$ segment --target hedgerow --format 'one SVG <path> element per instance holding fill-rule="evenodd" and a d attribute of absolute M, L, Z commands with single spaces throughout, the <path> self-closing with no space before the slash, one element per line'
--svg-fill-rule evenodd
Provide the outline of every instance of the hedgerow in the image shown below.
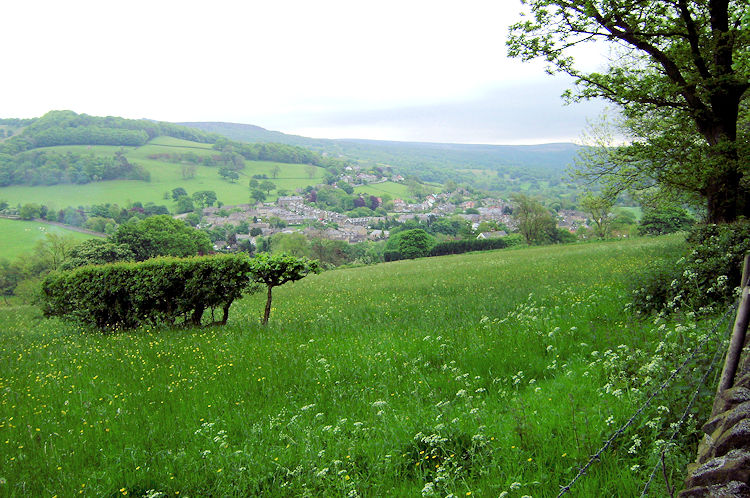
<path fill-rule="evenodd" d="M 251 272 L 250 259 L 244 255 L 216 255 L 188 258 L 157 258 L 137 263 L 116 263 L 107 265 L 91 266 L 50 274 L 42 284 L 41 304 L 44 314 L 102 328 L 114 327 L 131 328 L 143 324 L 183 324 L 200 325 L 205 311 L 210 309 L 212 318 L 215 310 L 221 309 L 222 317 L 217 323 L 225 325 L 232 302 L 246 293 L 252 293 L 258 289 Z"/>
<path fill-rule="evenodd" d="M 672 262 L 653 264 L 635 277 L 631 285 L 633 293 L 633 309 L 642 313 L 683 310 L 703 313 L 715 311 L 715 307 L 729 303 L 738 296 L 743 261 L 745 254 L 750 253 L 750 221 L 742 220 L 733 223 L 720 225 L 711 224 L 699 226 L 688 235 L 688 242 L 691 247 L 688 253 Z"/>

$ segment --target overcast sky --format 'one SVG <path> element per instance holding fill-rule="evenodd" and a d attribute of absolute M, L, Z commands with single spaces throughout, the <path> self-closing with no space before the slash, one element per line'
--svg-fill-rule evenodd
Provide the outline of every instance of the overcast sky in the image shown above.
<path fill-rule="evenodd" d="M 526 63 L 506 58 L 505 40 L 508 25 L 519 20 L 520 0 L 397 0 L 361 1 L 357 0 L 189 1 L 21 1 L 4 3 L 0 23 L 3 75 L 0 81 L 0 117 L 35 117 L 53 109 L 68 109 L 81 113 L 174 121 L 222 121 L 253 124 L 269 129 L 315 137 L 508 144 L 579 140 L 587 120 L 595 120 L 604 106 L 595 102 L 565 106 L 559 95 L 573 83 L 568 77 L 545 75 L 542 63 Z M 602 59 L 592 51 L 583 54 L 586 64 L 595 68 Z"/>

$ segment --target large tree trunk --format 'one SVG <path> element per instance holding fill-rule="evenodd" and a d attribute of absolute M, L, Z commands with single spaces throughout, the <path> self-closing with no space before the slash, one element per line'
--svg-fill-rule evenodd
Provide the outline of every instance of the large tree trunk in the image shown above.
<path fill-rule="evenodd" d="M 706 201 L 708 223 L 727 223 L 735 221 L 741 216 L 750 217 L 750 190 L 743 180 L 742 162 L 746 159 L 740 157 L 736 140 L 726 136 L 710 144 L 708 156 L 705 166 L 708 170 L 704 193 Z"/>
<path fill-rule="evenodd" d="M 272 299 L 272 287 L 268 285 L 267 290 L 267 300 L 264 312 L 264 316 L 262 320 L 262 325 L 266 325 L 268 321 L 270 315 Z"/>

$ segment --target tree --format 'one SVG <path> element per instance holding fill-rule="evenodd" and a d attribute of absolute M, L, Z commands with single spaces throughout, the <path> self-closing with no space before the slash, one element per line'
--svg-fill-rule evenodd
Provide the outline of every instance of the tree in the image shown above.
<path fill-rule="evenodd" d="M 272 182 L 268 180 L 265 180 L 260 183 L 258 188 L 266 192 L 266 194 L 270 194 L 270 190 L 271 191 L 276 189 L 276 185 Z"/>
<path fill-rule="evenodd" d="M 211 207 L 215 203 L 217 199 L 217 194 L 213 191 L 206 190 L 202 191 L 198 191 L 193 194 L 192 197 L 195 204 L 202 208 L 205 207 Z"/>
<path fill-rule="evenodd" d="M 397 251 L 400 255 L 400 259 L 409 259 L 427 256 L 434 243 L 434 238 L 424 230 L 418 228 L 403 231 L 391 236 L 388 241 L 385 248 L 386 251 Z"/>
<path fill-rule="evenodd" d="M 22 267 L 17 262 L 12 263 L 4 259 L 0 259 L 0 295 L 2 295 L 6 303 L 8 302 L 8 297 L 13 295 L 18 284 L 23 280 L 24 274 Z"/>
<path fill-rule="evenodd" d="M 278 165 L 275 165 L 271 170 L 271 172 L 272 178 L 277 179 L 281 169 Z"/>
<path fill-rule="evenodd" d="M 171 191 L 171 195 L 174 201 L 178 201 L 180 198 L 188 195 L 186 190 L 181 187 L 177 187 L 179 188 L 176 188 Z"/>
<path fill-rule="evenodd" d="M 685 210 L 679 207 L 666 205 L 645 210 L 638 226 L 638 233 L 642 235 L 661 235 L 684 230 L 690 227 L 694 221 Z"/>
<path fill-rule="evenodd" d="M 67 257 L 60 266 L 60 269 L 67 270 L 87 265 L 96 264 L 104 264 L 122 261 L 131 261 L 135 260 L 135 256 L 128 246 L 124 244 L 116 244 L 104 239 L 91 239 L 83 242 L 72 248 Z"/>
<path fill-rule="evenodd" d="M 34 250 L 35 254 L 39 260 L 44 262 L 46 268 L 50 270 L 57 270 L 70 255 L 72 251 L 79 242 L 71 236 L 66 236 L 50 233 L 46 233 L 44 239 L 37 242 L 36 246 Z"/>
<path fill-rule="evenodd" d="M 541 244 L 549 242 L 555 238 L 556 234 L 556 223 L 554 218 L 550 212 L 538 201 L 525 194 L 516 193 L 511 198 L 515 205 L 513 215 L 517 223 L 519 232 L 522 234 L 527 244 Z"/>
<path fill-rule="evenodd" d="M 611 175 L 626 182 L 650 180 L 657 184 L 698 196 L 706 208 L 710 222 L 728 222 L 750 214 L 750 188 L 747 181 L 747 127 L 738 128 L 742 113 L 747 114 L 747 92 L 750 87 L 750 66 L 747 62 L 750 38 L 747 3 L 739 0 L 654 0 L 646 3 L 623 0 L 527 0 L 526 19 L 512 26 L 508 44 L 509 55 L 527 60 L 543 56 L 548 62 L 548 72 L 564 72 L 576 78 L 578 93 L 567 92 L 571 98 L 603 98 L 619 106 L 633 133 L 633 144 L 619 148 L 621 163 L 601 164 L 592 170 L 592 176 Z M 616 48 L 616 61 L 604 72 L 588 72 L 578 69 L 570 53 L 571 49 L 588 42 L 607 43 Z M 666 164 L 660 164 L 658 158 L 667 158 Z"/>
<path fill-rule="evenodd" d="M 260 253 L 250 261 L 250 271 L 255 281 L 266 285 L 267 289 L 267 300 L 262 321 L 263 325 L 267 324 L 270 315 L 272 300 L 272 289 L 285 283 L 299 280 L 311 273 L 319 273 L 320 269 L 317 261 L 281 254 L 272 255 L 268 253 Z"/>
<path fill-rule="evenodd" d="M 309 165 L 305 167 L 305 171 L 309 179 L 313 179 L 316 175 L 317 169 L 314 165 Z"/>
<path fill-rule="evenodd" d="M 252 190 L 256 189 L 259 187 L 259 183 L 257 179 L 253 178 L 249 180 L 249 188 Z"/>
<path fill-rule="evenodd" d="M 293 233 L 289 234 L 281 233 L 276 233 L 271 238 L 271 246 L 273 254 L 282 253 L 297 257 L 302 257 L 309 256 L 310 252 L 310 244 L 307 238 L 301 233 Z"/>
<path fill-rule="evenodd" d="M 337 186 L 346 193 L 350 195 L 352 195 L 354 191 L 354 187 L 348 183 L 346 182 L 339 182 L 338 181 Z"/>
<path fill-rule="evenodd" d="M 256 189 L 251 192 L 250 196 L 256 203 L 258 202 L 262 202 L 266 200 L 266 195 L 263 191 L 259 189 Z"/>
<path fill-rule="evenodd" d="M 180 214 L 192 212 L 196 209 L 195 208 L 192 198 L 187 196 L 182 196 L 177 200 L 176 213 Z"/>
<path fill-rule="evenodd" d="M 183 222 L 166 215 L 158 215 L 121 225 L 110 239 L 114 244 L 126 244 L 134 255 L 137 261 L 141 261 L 158 256 L 169 256 L 186 257 L 209 252 L 212 246 L 208 235 L 187 225 Z"/>
<path fill-rule="evenodd" d="M 606 238 L 609 234 L 612 218 L 612 210 L 614 202 L 611 198 L 605 195 L 595 195 L 590 193 L 582 197 L 579 202 L 580 206 L 589 216 L 591 220 L 595 225 L 594 230 L 596 236 L 602 238 Z"/>
<path fill-rule="evenodd" d="M 41 206 L 37 204 L 27 203 L 20 208 L 19 213 L 21 219 L 26 220 L 32 220 L 41 216 Z"/>
<path fill-rule="evenodd" d="M 230 168 L 226 167 L 219 168 L 218 174 L 223 178 L 233 183 L 239 178 L 239 174 L 234 170 Z"/>

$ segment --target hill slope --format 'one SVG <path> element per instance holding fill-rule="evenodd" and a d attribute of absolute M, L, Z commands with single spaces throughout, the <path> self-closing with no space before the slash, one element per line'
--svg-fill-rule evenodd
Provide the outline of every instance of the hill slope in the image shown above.
<path fill-rule="evenodd" d="M 179 124 L 222 135 L 235 140 L 253 142 L 271 141 L 307 147 L 326 153 L 345 156 L 366 161 L 391 165 L 408 174 L 415 174 L 424 180 L 442 182 L 460 175 L 459 169 L 487 169 L 503 174 L 530 174 L 536 177 L 559 177 L 566 168 L 573 163 L 581 147 L 571 143 L 559 143 L 523 146 L 503 145 L 477 145 L 386 141 L 354 139 L 316 139 L 267 130 L 259 126 L 218 122 L 184 122 Z"/>
<path fill-rule="evenodd" d="M 659 260 L 680 247 L 680 239 L 673 237 L 468 254 L 325 272 L 275 289 L 272 319 L 266 328 L 257 324 L 265 298 L 261 293 L 234 304 L 227 327 L 193 330 L 152 327 L 112 334 L 82 334 L 77 326 L 40 318 L 34 309 L 18 307 L 0 313 L 0 407 L 3 440 L 0 449 L 9 494 L 71 496 L 82 489 L 94 496 L 143 495 L 149 490 L 175 496 L 418 496 L 432 490 L 438 496 L 555 496 L 612 432 L 622 425 L 709 329 L 710 320 L 695 325 L 633 320 L 623 309 L 627 279 L 649 260 Z M 575 496 L 637 496 L 662 452 L 656 440 L 666 441 L 690 396 L 689 383 L 702 377 L 699 367 L 665 398 L 661 395 L 574 486 Z M 693 423 L 666 458 L 671 482 L 678 483 L 700 431 Z M 706 365 L 714 351 L 702 351 L 692 368 Z M 655 496 L 669 495 L 658 478 L 650 492 Z"/>

